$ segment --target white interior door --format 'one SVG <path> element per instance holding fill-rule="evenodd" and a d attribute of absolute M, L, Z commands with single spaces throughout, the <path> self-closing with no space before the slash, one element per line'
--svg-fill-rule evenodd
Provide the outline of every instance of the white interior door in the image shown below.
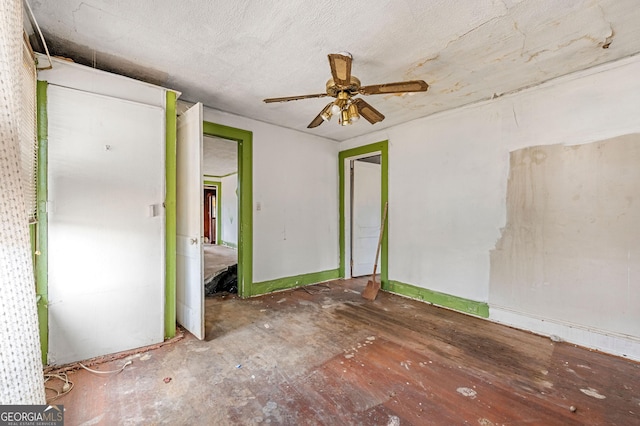
<path fill-rule="evenodd" d="M 164 212 L 162 204 L 164 198 L 165 152 L 164 112 L 162 108 L 50 85 L 48 89 L 48 240 L 49 342 L 48 363 L 57 365 L 162 342 L 164 337 Z"/>
<path fill-rule="evenodd" d="M 198 103 L 177 118 L 177 256 L 176 313 L 178 322 L 199 339 L 205 339 L 204 320 L 203 252 L 201 235 L 203 231 L 203 215 L 204 199 L 202 187 L 203 116 L 201 103 Z"/>
<path fill-rule="evenodd" d="M 381 215 L 381 165 L 355 160 L 353 165 L 352 208 L 352 276 L 354 277 L 372 274 L 375 260 L 380 229 Z"/>

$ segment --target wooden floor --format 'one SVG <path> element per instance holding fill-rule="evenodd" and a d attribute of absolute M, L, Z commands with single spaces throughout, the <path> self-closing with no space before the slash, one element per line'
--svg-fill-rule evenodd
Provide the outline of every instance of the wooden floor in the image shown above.
<path fill-rule="evenodd" d="M 366 302 L 359 296 L 367 279 L 327 283 L 245 300 L 234 297 L 207 299 L 207 341 L 198 341 L 189 334 L 183 340 L 149 352 L 128 357 L 134 362 L 118 375 L 100 376 L 81 370 L 68 376 L 76 384 L 72 392 L 56 402 L 64 404 L 66 425 L 165 424 L 179 425 L 274 424 L 297 425 L 573 425 L 640 425 L 640 364 L 583 349 L 387 293 L 380 293 L 376 302 Z M 112 370 L 124 364 L 124 359 L 101 365 L 100 370 Z"/>
<path fill-rule="evenodd" d="M 206 284 L 212 280 L 216 276 L 220 273 L 227 270 L 229 267 L 238 263 L 237 256 L 237 250 L 229 247 L 215 244 L 205 244 L 203 247 L 204 275 L 204 283 Z"/>

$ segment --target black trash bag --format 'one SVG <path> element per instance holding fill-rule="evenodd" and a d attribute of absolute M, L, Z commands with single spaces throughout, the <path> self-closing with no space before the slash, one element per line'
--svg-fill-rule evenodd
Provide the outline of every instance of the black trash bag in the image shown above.
<path fill-rule="evenodd" d="M 205 285 L 205 296 L 210 296 L 215 294 L 224 293 L 230 293 L 237 294 L 238 290 L 237 285 L 237 264 L 231 266 L 225 271 L 217 276 L 209 283 Z"/>

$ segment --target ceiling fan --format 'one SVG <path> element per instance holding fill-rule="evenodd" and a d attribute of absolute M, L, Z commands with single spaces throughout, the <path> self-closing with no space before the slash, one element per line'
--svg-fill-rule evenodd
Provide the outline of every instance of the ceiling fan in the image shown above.
<path fill-rule="evenodd" d="M 264 99 L 264 103 L 286 102 L 296 100 L 330 96 L 336 99 L 325 106 L 322 110 L 307 127 L 314 128 L 326 121 L 330 120 L 333 115 L 337 115 L 339 124 L 344 126 L 354 123 L 362 116 L 372 124 L 382 121 L 386 117 L 361 98 L 354 98 L 357 94 L 364 95 L 389 94 L 427 91 L 429 86 L 425 81 L 421 80 L 406 81 L 366 86 L 361 86 L 360 80 L 351 74 L 352 58 L 351 54 L 344 52 L 336 54 L 328 54 L 332 77 L 326 84 L 326 93 Z"/>

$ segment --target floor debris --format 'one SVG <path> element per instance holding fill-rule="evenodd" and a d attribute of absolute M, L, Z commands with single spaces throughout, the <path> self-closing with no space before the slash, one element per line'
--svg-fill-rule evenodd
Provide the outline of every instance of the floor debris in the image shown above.
<path fill-rule="evenodd" d="M 476 391 L 470 388 L 466 387 L 460 387 L 456 389 L 457 392 L 466 397 L 473 399 L 475 399 L 477 395 Z"/>
<path fill-rule="evenodd" d="M 580 389 L 581 392 L 587 395 L 597 399 L 604 399 L 607 397 L 603 395 L 601 395 L 596 389 L 590 388 L 586 388 L 588 389 Z"/>

